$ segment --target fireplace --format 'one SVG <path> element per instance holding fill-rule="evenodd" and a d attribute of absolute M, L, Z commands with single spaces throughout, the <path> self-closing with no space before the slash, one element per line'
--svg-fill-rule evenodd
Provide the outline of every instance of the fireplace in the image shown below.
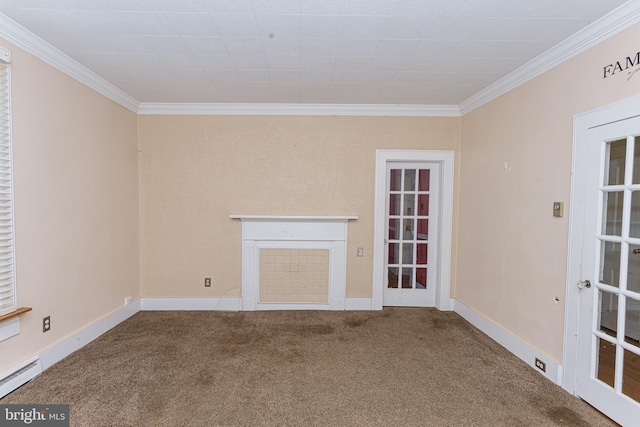
<path fill-rule="evenodd" d="M 354 216 L 274 216 L 232 215 L 231 218 L 242 220 L 242 306 L 244 310 L 344 310 L 346 293 L 346 250 L 348 221 L 358 219 Z"/>

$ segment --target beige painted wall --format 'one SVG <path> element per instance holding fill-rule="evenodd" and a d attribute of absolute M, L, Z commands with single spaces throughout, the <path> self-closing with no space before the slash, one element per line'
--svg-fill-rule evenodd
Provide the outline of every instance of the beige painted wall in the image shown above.
<path fill-rule="evenodd" d="M 138 116 L 3 41 L 13 51 L 13 123 L 15 174 L 17 270 L 20 304 L 35 308 L 22 318 L 22 334 L 0 343 L 0 373 L 122 306 L 123 297 L 239 297 L 241 276 L 240 222 L 229 219 L 229 214 L 360 215 L 349 227 L 347 279 L 349 297 L 370 297 L 372 278 L 374 163 L 376 148 L 460 150 L 456 196 L 458 216 L 454 217 L 453 290 L 455 297 L 559 362 L 562 350 L 568 219 L 551 217 L 552 201 L 569 201 L 573 115 L 640 92 L 640 74 L 627 82 L 624 73 L 602 80 L 602 66 L 637 52 L 640 26 L 636 26 L 461 118 L 324 117 Z M 41 318 L 52 315 L 52 331 L 42 335 Z M 213 288 L 204 288 L 203 277 L 213 277 Z M 365 248 L 364 258 L 354 256 L 358 245 Z"/>
<path fill-rule="evenodd" d="M 347 297 L 371 297 L 372 292 L 375 152 L 377 148 L 404 149 L 459 149 L 460 118 L 327 117 L 245 116 L 139 116 L 139 148 L 141 155 L 141 295 L 145 297 L 239 297 L 241 293 L 241 221 L 228 219 L 230 214 L 305 215 L 359 215 L 359 220 L 350 222 L 348 232 Z M 212 288 L 204 288 L 203 277 L 212 277 Z M 356 247 L 364 247 L 365 257 L 356 257 Z"/>
<path fill-rule="evenodd" d="M 568 229 L 572 151 L 573 116 L 580 113 L 640 93 L 640 72 L 628 81 L 625 72 L 603 79 L 603 66 L 640 51 L 640 25 L 631 28 L 463 117 L 460 201 L 458 278 L 457 299 L 500 325 L 559 363 L 562 357 L 568 242 Z M 565 218 L 553 218 L 552 212 L 553 201 L 565 201 Z"/>
<path fill-rule="evenodd" d="M 67 336 L 85 327 L 121 307 L 126 296 L 139 297 L 138 230 L 137 124 L 136 115 L 19 49 L 1 40 L 1 45 L 12 50 L 12 95 L 17 286 L 19 305 L 32 307 L 33 311 L 21 316 L 21 334 L 0 343 L 0 372 L 4 372 Z M 42 334 L 42 317 L 51 315 L 51 331 Z"/>

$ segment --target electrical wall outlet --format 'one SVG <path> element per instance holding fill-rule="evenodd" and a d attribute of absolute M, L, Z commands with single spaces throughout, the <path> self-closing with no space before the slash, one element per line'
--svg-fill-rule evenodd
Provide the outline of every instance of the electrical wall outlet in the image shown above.
<path fill-rule="evenodd" d="M 205 278 L 204 281 L 204 286 L 207 287 L 211 287 L 211 278 Z"/>
<path fill-rule="evenodd" d="M 535 366 L 543 372 L 546 372 L 546 363 L 537 358 L 535 358 Z"/>
<path fill-rule="evenodd" d="M 43 326 L 43 333 L 49 331 L 51 327 L 50 316 L 47 316 L 43 318 L 42 328 Z"/>
<path fill-rule="evenodd" d="M 358 247 L 357 250 L 357 256 L 359 257 L 363 257 L 364 253 L 364 249 L 362 247 Z"/>
<path fill-rule="evenodd" d="M 127 296 L 124 300 L 124 304 L 125 306 L 131 304 L 132 300 L 132 296 Z"/>
<path fill-rule="evenodd" d="M 556 217 L 563 217 L 564 213 L 564 203 L 562 202 L 553 202 L 553 216 Z"/>

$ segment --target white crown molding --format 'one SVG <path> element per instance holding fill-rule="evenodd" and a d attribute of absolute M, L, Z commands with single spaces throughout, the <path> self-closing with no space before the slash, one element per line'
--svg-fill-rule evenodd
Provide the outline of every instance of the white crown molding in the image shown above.
<path fill-rule="evenodd" d="M 0 37 L 40 59 L 115 102 L 136 113 L 140 104 L 137 100 L 76 61 L 6 16 L 0 12 Z"/>
<path fill-rule="evenodd" d="M 419 105 L 397 104 L 390 105 L 360 104 L 283 104 L 273 103 L 258 104 L 240 103 L 236 104 L 224 103 L 141 103 L 137 114 L 162 115 L 291 115 L 302 116 L 306 115 L 363 116 L 416 116 L 449 117 L 460 117 L 460 111 L 457 105 Z"/>
<path fill-rule="evenodd" d="M 632 26 L 640 22 L 640 1 L 631 0 L 611 12 L 558 44 L 481 91 L 459 104 L 460 114 L 464 115 L 536 77 L 577 55 Z"/>

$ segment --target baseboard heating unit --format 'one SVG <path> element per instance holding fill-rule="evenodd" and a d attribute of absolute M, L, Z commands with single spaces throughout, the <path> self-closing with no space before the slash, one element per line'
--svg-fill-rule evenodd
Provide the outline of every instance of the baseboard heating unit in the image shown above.
<path fill-rule="evenodd" d="M 36 356 L 21 364 L 0 377 L 0 398 L 1 398 L 12 392 L 21 386 L 34 379 L 42 373 L 42 365 L 39 357 Z"/>

